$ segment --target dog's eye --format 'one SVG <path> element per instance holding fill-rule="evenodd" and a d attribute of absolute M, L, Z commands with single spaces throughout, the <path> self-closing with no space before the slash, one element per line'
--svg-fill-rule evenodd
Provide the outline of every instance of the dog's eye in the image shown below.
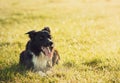
<path fill-rule="evenodd" d="M 42 37 L 38 38 L 41 40 L 44 38 Z"/>
<path fill-rule="evenodd" d="M 52 39 L 51 35 L 48 35 L 48 38 Z"/>

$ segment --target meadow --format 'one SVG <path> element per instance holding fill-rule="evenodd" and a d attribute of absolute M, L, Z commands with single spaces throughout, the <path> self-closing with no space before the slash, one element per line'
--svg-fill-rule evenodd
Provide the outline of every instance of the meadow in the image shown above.
<path fill-rule="evenodd" d="M 120 1 L 118 0 L 0 0 L 0 83 L 120 83 Z M 36 30 L 36 31 L 40 30 L 46 26 L 50 27 L 55 45 L 61 57 L 60 63 L 53 68 L 54 72 L 46 77 L 42 77 L 39 75 L 30 71 L 26 70 L 18 65 L 19 61 L 19 56 L 20 52 L 24 50 L 26 44 L 29 39 L 25 33 L 31 30 Z"/>

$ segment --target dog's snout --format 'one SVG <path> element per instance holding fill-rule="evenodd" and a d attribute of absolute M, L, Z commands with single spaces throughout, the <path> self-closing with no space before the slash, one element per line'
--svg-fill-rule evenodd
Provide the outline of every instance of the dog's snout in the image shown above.
<path fill-rule="evenodd" d="M 48 39 L 48 43 L 50 46 L 54 44 L 53 43 L 51 39 Z"/>
<path fill-rule="evenodd" d="M 53 46 L 53 42 L 49 42 L 50 47 L 52 44 Z"/>

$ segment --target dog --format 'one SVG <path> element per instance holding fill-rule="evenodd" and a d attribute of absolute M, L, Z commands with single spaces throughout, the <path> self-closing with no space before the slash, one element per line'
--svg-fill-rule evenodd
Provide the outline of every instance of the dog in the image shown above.
<path fill-rule="evenodd" d="M 26 33 L 27 34 L 29 35 L 30 40 L 27 42 L 25 50 L 20 53 L 20 57 L 19 64 L 25 66 L 25 68 L 30 69 L 32 69 L 34 71 L 41 71 L 45 73 L 53 67 L 54 65 L 59 63 L 60 57 L 57 50 L 55 48 L 53 40 L 52 42 L 51 31 L 49 27 L 44 27 L 42 30 L 38 31 L 33 30 Z"/>

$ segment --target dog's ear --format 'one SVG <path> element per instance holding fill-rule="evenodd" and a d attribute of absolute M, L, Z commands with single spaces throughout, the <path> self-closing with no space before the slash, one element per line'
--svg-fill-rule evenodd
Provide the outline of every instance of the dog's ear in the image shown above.
<path fill-rule="evenodd" d="M 36 34 L 36 32 L 37 31 L 34 30 L 30 31 L 24 34 L 29 34 L 30 39 L 33 39 Z"/>
<path fill-rule="evenodd" d="M 43 27 L 45 28 L 41 30 L 43 31 L 47 31 L 50 35 L 51 32 L 49 27 Z"/>

